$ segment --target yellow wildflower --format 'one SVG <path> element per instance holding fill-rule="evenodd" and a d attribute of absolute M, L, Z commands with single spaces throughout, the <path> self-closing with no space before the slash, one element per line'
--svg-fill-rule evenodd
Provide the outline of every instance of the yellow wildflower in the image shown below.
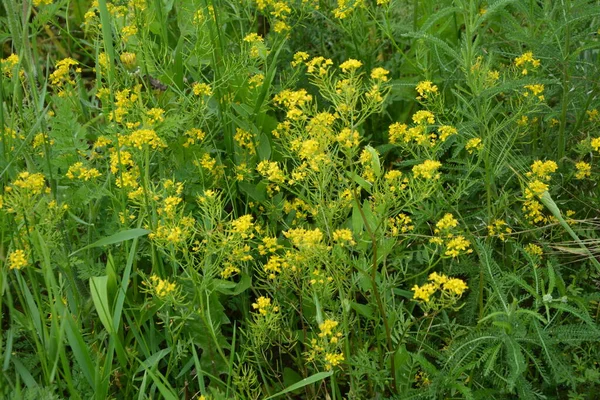
<path fill-rule="evenodd" d="M 576 176 L 575 174 L 576 179 L 584 179 L 591 176 L 591 166 L 589 163 L 582 161 L 578 162 L 575 166 L 577 170 Z"/>
<path fill-rule="evenodd" d="M 23 249 L 17 249 L 9 254 L 8 259 L 8 263 L 9 269 L 21 269 L 26 266 L 28 265 L 27 256 Z"/>
<path fill-rule="evenodd" d="M 413 173 L 416 179 L 420 177 L 427 179 L 438 179 L 440 176 L 440 174 L 436 172 L 438 171 L 442 164 L 438 161 L 432 160 L 425 160 L 422 164 L 416 165 L 412 168 Z"/>
<path fill-rule="evenodd" d="M 435 85 L 430 81 L 422 81 L 417 84 L 416 89 L 416 90 L 419 94 L 420 95 L 416 98 L 419 100 L 428 98 L 428 94 L 432 94 L 435 95 L 438 91 L 438 87 Z"/>

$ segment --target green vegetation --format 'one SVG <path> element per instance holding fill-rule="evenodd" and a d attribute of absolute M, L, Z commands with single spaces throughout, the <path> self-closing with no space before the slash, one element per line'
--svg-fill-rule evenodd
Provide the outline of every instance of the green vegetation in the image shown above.
<path fill-rule="evenodd" d="M 0 7 L 0 186 L 0 397 L 11 399 L 465 399 L 590 399 L 600 390 L 600 279 L 598 209 L 600 170 L 599 90 L 600 5 L 597 1 L 469 0 L 129 0 L 4 0 Z"/>

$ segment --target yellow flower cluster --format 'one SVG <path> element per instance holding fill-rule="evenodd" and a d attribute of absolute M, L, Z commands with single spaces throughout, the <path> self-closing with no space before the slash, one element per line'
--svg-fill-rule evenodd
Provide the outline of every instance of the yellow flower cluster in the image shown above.
<path fill-rule="evenodd" d="M 129 69 L 133 69 L 135 66 L 137 62 L 136 54 L 134 53 L 129 52 L 125 52 L 120 54 L 119 58 L 122 63 L 125 67 Z"/>
<path fill-rule="evenodd" d="M 50 76 L 50 83 L 58 88 L 62 87 L 66 84 L 75 84 L 75 82 L 71 75 L 71 67 L 79 64 L 77 61 L 71 58 L 66 58 L 61 60 L 56 63 L 55 70 Z M 80 68 L 76 68 L 75 72 L 80 72 Z"/>
<path fill-rule="evenodd" d="M 340 64 L 339 68 L 345 73 L 351 73 L 360 68 L 363 64 L 359 61 L 355 59 L 349 59 L 341 64 Z"/>
<path fill-rule="evenodd" d="M 151 290 L 158 298 L 163 299 L 167 296 L 172 293 L 176 291 L 176 284 L 172 283 L 167 280 L 164 280 L 153 274 L 150 278 L 151 286 Z"/>
<path fill-rule="evenodd" d="M 123 144 L 142 150 L 145 145 L 153 149 L 165 148 L 167 145 L 157 134 L 155 130 L 149 129 L 140 129 L 133 132 L 127 136 L 123 137 Z"/>
<path fill-rule="evenodd" d="M 294 246 L 301 250 L 308 249 L 313 249 L 318 246 L 322 245 L 323 234 L 319 228 L 313 230 L 309 230 L 302 228 L 295 228 L 283 232 L 284 236 L 289 239 Z"/>
<path fill-rule="evenodd" d="M 443 125 L 438 128 L 438 136 L 441 141 L 444 141 L 449 137 L 458 133 L 457 129 L 454 127 L 446 125 Z"/>
<path fill-rule="evenodd" d="M 182 146 L 188 148 L 191 144 L 192 145 L 196 144 L 196 141 L 201 142 L 205 139 L 206 135 L 205 132 L 200 129 L 196 128 L 192 128 L 184 132 L 184 135 L 188 137 L 187 141 Z"/>
<path fill-rule="evenodd" d="M 11 78 L 13 77 L 13 73 L 14 69 L 19 63 L 20 59 L 18 55 L 16 54 L 12 54 L 6 58 L 0 60 L 0 65 L 1 71 L 6 77 Z"/>
<path fill-rule="evenodd" d="M 526 175 L 534 179 L 528 183 L 524 191 L 525 199 L 522 209 L 525 213 L 526 218 L 533 223 L 545 222 L 549 220 L 542 213 L 543 208 L 538 199 L 544 192 L 548 191 L 549 187 L 547 183 L 543 182 L 551 179 L 551 173 L 554 173 L 558 168 L 556 162 L 550 160 L 543 162 L 537 159 L 531 166 L 531 171 L 527 172 Z"/>
<path fill-rule="evenodd" d="M 332 237 L 333 237 L 333 241 L 343 246 L 346 244 L 351 245 L 351 246 L 356 244 L 355 240 L 354 242 L 352 231 L 348 229 L 338 229 L 333 232 Z"/>
<path fill-rule="evenodd" d="M 82 162 L 78 162 L 70 166 L 66 174 L 66 177 L 72 180 L 75 179 L 82 179 L 86 181 L 96 178 L 102 175 L 100 173 L 96 168 L 88 168 L 84 167 Z"/>
<path fill-rule="evenodd" d="M 532 52 L 527 52 L 514 59 L 515 66 L 521 68 L 522 66 L 522 75 L 528 75 L 528 67 L 536 68 L 540 66 L 540 60 L 534 58 Z"/>
<path fill-rule="evenodd" d="M 426 160 L 421 164 L 413 166 L 412 170 L 415 178 L 434 179 L 438 179 L 441 175 L 436 171 L 440 168 L 442 164 L 438 161 L 432 160 Z"/>
<path fill-rule="evenodd" d="M 371 79 L 378 81 L 385 82 L 389 80 L 388 76 L 390 72 L 387 70 L 381 67 L 377 67 L 371 70 Z"/>
<path fill-rule="evenodd" d="M 540 101 L 544 101 L 544 95 L 542 94 L 544 90 L 544 85 L 542 84 L 529 84 L 531 85 L 526 85 L 523 87 L 527 90 L 526 91 L 523 95 L 526 97 L 528 97 L 530 93 L 534 96 L 537 96 Z"/>
<path fill-rule="evenodd" d="M 175 220 L 159 221 L 156 229 L 147 236 L 160 245 L 184 245 L 189 238 L 191 238 L 193 225 L 195 224 L 195 220 L 191 217 L 182 217 Z"/>
<path fill-rule="evenodd" d="M 273 100 L 277 105 L 283 105 L 287 110 L 287 118 L 292 120 L 296 120 L 302 118 L 303 114 L 302 107 L 312 101 L 312 96 L 307 93 L 305 89 L 301 89 L 297 91 L 294 91 L 286 89 L 276 95 Z"/>
<path fill-rule="evenodd" d="M 314 75 L 323 76 L 327 74 L 331 65 L 333 65 L 333 61 L 331 59 L 325 58 L 321 56 L 317 56 L 311 60 L 306 63 L 307 69 L 307 73 Z"/>
<path fill-rule="evenodd" d="M 580 180 L 591 176 L 591 165 L 588 163 L 584 161 L 579 161 L 581 162 L 577 162 L 575 166 L 577 171 L 575 177 Z"/>
<path fill-rule="evenodd" d="M 510 235 L 512 232 L 512 228 L 508 227 L 506 221 L 499 219 L 495 219 L 492 223 L 487 226 L 489 235 L 497 237 L 502 241 L 506 241 L 506 235 Z"/>
<path fill-rule="evenodd" d="M 193 92 L 196 96 L 211 96 L 213 92 L 211 87 L 209 84 L 205 83 L 201 83 L 195 82 L 197 83 L 194 83 L 192 88 Z"/>
<path fill-rule="evenodd" d="M 255 33 L 250 33 L 244 37 L 243 41 L 250 44 L 250 57 L 254 58 L 258 58 L 262 53 L 266 53 L 266 47 L 264 43 L 264 39 L 259 35 Z"/>
<path fill-rule="evenodd" d="M 429 94 L 434 95 L 438 93 L 438 87 L 435 85 L 430 81 L 422 81 L 417 84 L 416 89 L 419 95 L 416 100 L 427 99 Z"/>
<path fill-rule="evenodd" d="M 449 295 L 454 298 L 459 297 L 469 288 L 463 280 L 456 278 L 450 278 L 443 274 L 439 274 L 434 272 L 427 277 L 430 282 L 421 286 L 415 285 L 412 289 L 413 293 L 413 299 L 427 303 L 430 302 L 432 296 L 438 291 L 442 291 L 442 296 Z"/>
<path fill-rule="evenodd" d="M 139 97 L 138 93 L 141 88 L 141 85 L 137 85 L 132 89 L 125 89 L 118 91 L 115 95 L 115 107 L 113 112 L 109 116 L 109 120 L 114 120 L 119 123 L 122 123 L 124 118 L 129 112 Z M 102 93 L 98 92 L 99 97 Z M 104 101 L 103 97 L 100 98 Z"/>
<path fill-rule="evenodd" d="M 253 309 L 257 310 L 259 314 L 265 316 L 270 313 L 275 313 L 279 311 L 279 307 L 273 304 L 271 298 L 260 296 L 256 301 L 256 302 L 252 304 Z"/>
<path fill-rule="evenodd" d="M 281 184 L 285 182 L 285 175 L 279 166 L 277 162 L 273 162 L 265 160 L 260 162 L 257 166 L 256 170 L 263 176 L 268 179 L 268 180 L 277 184 Z"/>
<path fill-rule="evenodd" d="M 550 160 L 543 162 L 540 160 L 536 160 L 531 166 L 531 171 L 525 174 L 530 177 L 533 176 L 536 178 L 544 180 L 550 180 L 551 178 L 550 174 L 555 172 L 558 168 L 557 162 Z"/>
<path fill-rule="evenodd" d="M 384 178 L 388 186 L 389 191 L 393 193 L 395 192 L 404 190 L 408 185 L 409 180 L 405 177 L 403 178 L 402 172 L 397 170 L 390 170 L 385 173 Z"/>
<path fill-rule="evenodd" d="M 403 213 L 399 213 L 396 217 L 389 218 L 389 222 L 390 230 L 392 236 L 396 236 L 407 233 L 415 229 L 413 224 L 412 226 L 412 219 L 407 215 Z"/>
<path fill-rule="evenodd" d="M 253 232 L 255 228 L 253 221 L 253 215 L 247 214 L 236 219 L 232 221 L 232 232 L 237 234 L 244 239 L 249 238 L 253 238 L 254 236 Z"/>
<path fill-rule="evenodd" d="M 337 0 L 337 8 L 334 9 L 334 16 L 339 19 L 344 19 L 351 15 L 354 10 L 359 7 L 364 7 L 364 0 Z"/>
<path fill-rule="evenodd" d="M 437 222 L 434 232 L 437 236 L 431 237 L 430 242 L 439 245 L 445 245 L 445 250 L 444 255 L 454 258 L 458 257 L 461 254 L 469 254 L 473 251 L 470 247 L 470 241 L 466 239 L 463 235 L 455 235 L 453 231 L 458 226 L 458 222 L 451 213 L 446 213 L 442 219 Z"/>
<path fill-rule="evenodd" d="M 599 137 L 591 140 L 590 145 L 591 143 L 591 146 L 595 151 L 600 152 L 600 137 Z"/>
<path fill-rule="evenodd" d="M 465 148 L 469 154 L 471 154 L 475 151 L 480 151 L 483 147 L 483 143 L 481 139 L 479 138 L 473 138 L 468 141 L 467 142 Z"/>
<path fill-rule="evenodd" d="M 32 173 L 26 171 L 19 173 L 18 177 L 12 184 L 12 186 L 21 189 L 26 192 L 33 195 L 37 195 L 42 193 L 46 189 L 45 182 L 45 176 L 41 173 Z"/>
<path fill-rule="evenodd" d="M 435 118 L 433 113 L 429 111 L 425 110 L 420 110 L 413 114 L 412 119 L 414 123 L 419 124 L 423 124 L 427 123 L 430 124 L 434 124 L 435 122 Z"/>
<path fill-rule="evenodd" d="M 293 10 L 289 6 L 285 1 L 277 0 L 256 0 L 257 7 L 262 13 L 266 14 L 268 13 L 276 19 L 272 22 L 273 30 L 278 33 L 282 33 L 290 30 L 290 28 L 286 21 Z"/>
<path fill-rule="evenodd" d="M 540 257 L 543 255 L 543 251 L 541 247 L 540 246 L 533 243 L 530 243 L 526 245 L 524 249 L 526 253 L 532 256 Z"/>
<path fill-rule="evenodd" d="M 8 263 L 9 269 L 21 269 L 28 265 L 27 255 L 23 249 L 17 249 L 9 254 L 8 259 Z"/>
<path fill-rule="evenodd" d="M 358 147 L 360 143 L 360 137 L 359 132 L 355 130 L 351 130 L 350 128 L 343 128 L 336 137 L 336 141 L 345 149 L 350 149 Z"/>

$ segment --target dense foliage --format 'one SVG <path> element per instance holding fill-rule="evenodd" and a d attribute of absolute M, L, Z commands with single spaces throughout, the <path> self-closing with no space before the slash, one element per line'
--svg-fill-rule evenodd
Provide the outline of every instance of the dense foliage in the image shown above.
<path fill-rule="evenodd" d="M 598 209 L 600 169 L 599 91 L 600 5 L 597 1 L 469 0 L 128 0 L 4 0 L 0 9 L 0 172 L 0 396 L 12 399 L 151 399 L 405 399 L 593 399 L 600 388 L 600 324 Z"/>

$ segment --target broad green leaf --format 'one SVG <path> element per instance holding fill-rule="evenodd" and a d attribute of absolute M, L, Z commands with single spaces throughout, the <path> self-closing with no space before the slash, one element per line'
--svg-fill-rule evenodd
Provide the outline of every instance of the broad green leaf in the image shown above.
<path fill-rule="evenodd" d="M 118 243 L 129 240 L 134 239 L 146 235 L 152 231 L 144 229 L 138 228 L 134 228 L 136 229 L 125 230 L 99 240 L 76 251 L 69 255 L 72 256 L 84 250 L 97 247 Z"/>
<path fill-rule="evenodd" d="M 326 372 L 320 372 L 302 380 L 275 394 L 266 398 L 265 400 L 273 399 L 282 395 L 298 389 L 313 383 L 320 381 L 329 377 L 333 374 L 333 371 Z"/>

